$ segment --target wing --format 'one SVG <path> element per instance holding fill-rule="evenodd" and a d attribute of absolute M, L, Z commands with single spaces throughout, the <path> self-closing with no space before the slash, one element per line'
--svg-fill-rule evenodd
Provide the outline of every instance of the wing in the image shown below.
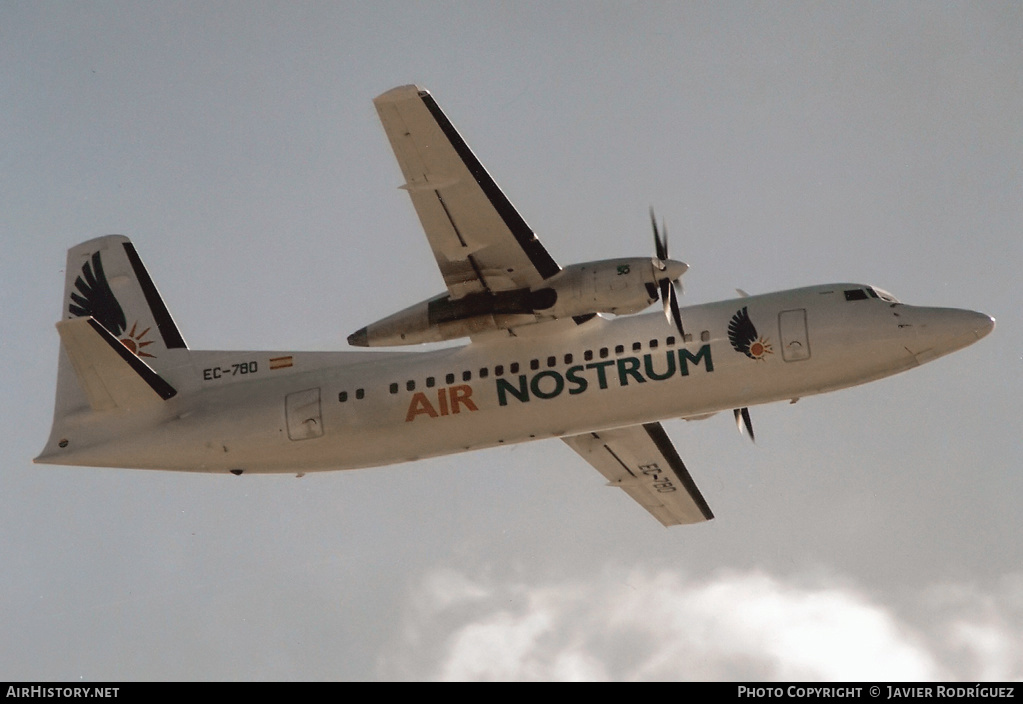
<path fill-rule="evenodd" d="M 402 189 L 408 190 L 452 299 L 458 299 L 473 293 L 492 293 L 532 287 L 560 271 L 559 267 L 450 123 L 430 94 L 413 84 L 392 89 L 376 98 L 374 103 L 405 179 Z"/>
<path fill-rule="evenodd" d="M 609 480 L 609 485 L 620 487 L 647 510 L 665 526 L 696 523 L 712 519 L 713 514 L 659 422 L 562 438 L 566 443 Z"/>

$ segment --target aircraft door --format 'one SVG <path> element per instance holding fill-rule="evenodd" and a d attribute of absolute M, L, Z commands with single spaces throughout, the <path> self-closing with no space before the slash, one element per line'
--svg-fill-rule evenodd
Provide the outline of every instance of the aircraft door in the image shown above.
<path fill-rule="evenodd" d="M 316 438 L 323 435 L 320 395 L 320 388 L 314 388 L 286 395 L 285 401 L 286 419 L 289 439 L 295 441 Z"/>
<path fill-rule="evenodd" d="M 810 352 L 805 309 L 782 311 L 779 315 L 779 327 L 783 359 L 787 362 L 800 361 L 810 358 Z"/>

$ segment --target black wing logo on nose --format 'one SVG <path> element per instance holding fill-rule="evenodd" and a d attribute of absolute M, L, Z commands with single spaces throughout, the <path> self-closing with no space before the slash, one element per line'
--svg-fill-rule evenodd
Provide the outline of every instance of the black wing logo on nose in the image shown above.
<path fill-rule="evenodd" d="M 747 308 L 745 307 L 735 314 L 731 319 L 728 326 L 728 337 L 734 349 L 752 359 L 761 360 L 768 354 L 773 354 L 772 346 L 766 338 L 760 338 L 757 331 L 748 314 Z"/>
<path fill-rule="evenodd" d="M 120 336 L 126 328 L 126 317 L 108 282 L 103 269 L 100 252 L 96 252 L 83 266 L 81 274 L 75 281 L 76 292 L 71 293 L 70 313 L 77 317 L 91 316 L 115 336 Z"/>

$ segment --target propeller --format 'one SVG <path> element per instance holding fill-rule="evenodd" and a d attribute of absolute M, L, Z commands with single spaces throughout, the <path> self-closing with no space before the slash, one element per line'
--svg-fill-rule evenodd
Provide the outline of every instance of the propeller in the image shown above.
<path fill-rule="evenodd" d="M 680 283 L 680 277 L 688 268 L 687 264 L 670 260 L 668 254 L 667 231 L 663 221 L 659 229 L 652 206 L 650 212 L 651 222 L 655 243 L 655 257 L 652 262 L 660 300 L 663 304 L 666 319 L 675 325 L 684 341 L 685 335 L 678 300 L 678 295 L 675 285 Z"/>
<path fill-rule="evenodd" d="M 752 442 L 756 443 L 750 415 L 747 407 L 738 408 L 733 410 L 737 427 L 741 435 L 744 426 Z"/>

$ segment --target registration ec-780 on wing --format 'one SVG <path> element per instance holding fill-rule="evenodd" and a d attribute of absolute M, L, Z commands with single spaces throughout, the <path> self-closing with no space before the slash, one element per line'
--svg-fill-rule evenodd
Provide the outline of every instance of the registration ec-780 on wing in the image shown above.
<path fill-rule="evenodd" d="M 969 345 L 994 329 L 991 316 L 966 310 L 905 305 L 881 289 L 857 283 L 832 283 L 681 308 L 675 287 L 688 265 L 669 258 L 666 234 L 652 215 L 654 256 L 589 262 L 562 267 L 554 260 L 460 136 L 427 90 L 405 85 L 382 94 L 374 102 L 446 286 L 444 292 L 358 330 L 347 341 L 358 348 L 411 345 L 469 338 L 468 343 L 427 351 L 206 351 L 189 349 L 131 241 L 117 234 L 86 241 L 68 251 L 55 411 L 51 435 L 37 463 L 231 473 L 289 473 L 370 467 L 544 438 L 559 438 L 665 525 L 696 523 L 714 516 L 659 421 L 674 418 L 699 419 L 722 411 L 733 413 L 741 433 L 754 434 L 748 407 L 849 387 L 898 373 Z M 664 312 L 638 314 L 656 303 Z"/>

